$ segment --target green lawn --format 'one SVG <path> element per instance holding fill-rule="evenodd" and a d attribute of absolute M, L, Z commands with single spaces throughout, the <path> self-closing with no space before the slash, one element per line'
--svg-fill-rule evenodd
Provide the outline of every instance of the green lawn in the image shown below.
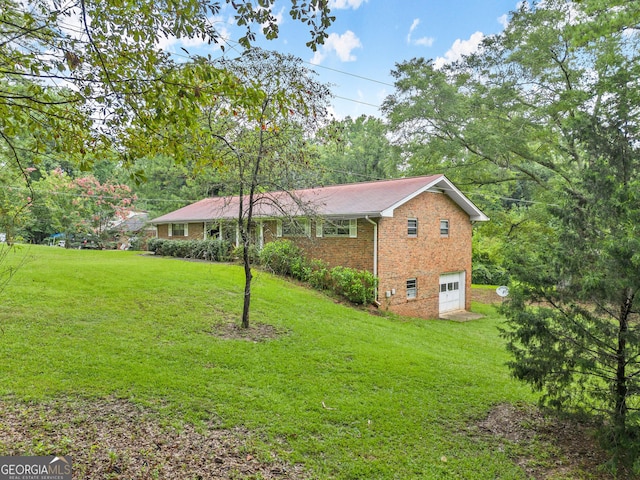
<path fill-rule="evenodd" d="M 377 316 L 335 303 L 323 295 L 257 271 L 253 291 L 252 322 L 274 325 L 281 333 L 277 338 L 261 342 L 222 339 L 212 334 L 217 323 L 240 319 L 243 275 L 240 267 L 150 257 L 136 252 L 67 250 L 51 247 L 23 247 L 13 257 L 27 259 L 4 292 L 0 304 L 0 397 L 38 402 L 68 396 L 87 398 L 119 397 L 154 408 L 166 422 L 202 422 L 214 419 L 222 429 L 240 425 L 260 435 L 258 449 L 271 450 L 290 462 L 302 462 L 313 478 L 368 479 L 415 478 L 527 478 L 506 451 L 498 451 L 494 442 L 469 433 L 469 424 L 485 416 L 495 404 L 534 401 L 527 388 L 511 379 L 504 364 L 507 358 L 496 329 L 500 320 L 491 307 L 475 304 L 475 308 L 489 315 L 478 321 L 462 323 Z"/>

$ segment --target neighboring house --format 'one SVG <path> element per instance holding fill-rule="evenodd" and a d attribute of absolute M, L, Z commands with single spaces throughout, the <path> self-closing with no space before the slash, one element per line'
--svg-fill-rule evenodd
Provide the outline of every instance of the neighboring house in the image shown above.
<path fill-rule="evenodd" d="M 126 218 L 114 220 L 110 225 L 110 229 L 117 232 L 114 238 L 116 244 L 116 248 L 123 250 L 129 249 L 132 243 L 136 243 L 145 242 L 147 238 L 155 236 L 153 227 L 149 227 L 149 217 L 147 212 L 143 211 L 129 211 Z"/>
<path fill-rule="evenodd" d="M 371 271 L 379 278 L 378 301 L 381 307 L 405 315 L 434 318 L 445 312 L 470 309 L 472 241 L 472 223 L 478 221 L 488 221 L 487 217 L 443 175 L 435 175 L 280 192 L 265 193 L 260 196 L 254 208 L 253 238 L 258 246 L 282 238 L 288 238 L 300 245 L 309 257 L 323 260 L 332 266 L 338 265 Z M 225 238 L 237 243 L 236 226 L 240 197 L 207 198 L 152 220 L 157 230 L 157 238 L 184 239 Z"/>

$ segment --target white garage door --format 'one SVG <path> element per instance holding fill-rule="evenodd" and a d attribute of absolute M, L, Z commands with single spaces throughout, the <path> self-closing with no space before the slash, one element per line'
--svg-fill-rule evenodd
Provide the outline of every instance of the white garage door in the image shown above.
<path fill-rule="evenodd" d="M 439 295 L 439 312 L 442 313 L 457 310 L 464 310 L 465 306 L 465 272 L 459 272 L 455 273 L 444 274 L 440 276 Z"/>

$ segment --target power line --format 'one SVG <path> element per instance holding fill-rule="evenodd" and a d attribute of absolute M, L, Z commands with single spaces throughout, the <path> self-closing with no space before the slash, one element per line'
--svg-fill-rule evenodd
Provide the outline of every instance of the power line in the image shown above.
<path fill-rule="evenodd" d="M 312 62 L 303 62 L 315 67 L 320 68 L 338 73 L 349 76 L 375 83 L 395 88 L 395 85 L 385 82 L 367 77 L 333 68 L 311 63 Z"/>
<path fill-rule="evenodd" d="M 333 97 L 339 99 L 348 101 L 368 106 L 377 108 L 381 108 L 381 105 L 376 105 L 358 100 L 356 100 L 336 95 Z"/>

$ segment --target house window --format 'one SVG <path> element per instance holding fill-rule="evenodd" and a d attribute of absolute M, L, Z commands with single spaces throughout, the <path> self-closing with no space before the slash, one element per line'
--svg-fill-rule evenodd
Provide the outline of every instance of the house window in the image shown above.
<path fill-rule="evenodd" d="M 417 296 L 417 281 L 414 277 L 414 279 L 409 279 L 406 281 L 407 297 L 409 299 L 416 298 Z"/>
<path fill-rule="evenodd" d="M 175 223 L 173 224 L 169 224 L 169 236 L 183 236 L 183 237 L 188 235 L 188 228 L 187 224 L 181 223 Z"/>
<path fill-rule="evenodd" d="M 407 233 L 409 237 L 417 237 L 418 231 L 418 220 L 414 218 L 410 218 L 407 222 Z"/>
<path fill-rule="evenodd" d="M 297 237 L 310 236 L 311 231 L 310 228 L 310 224 L 309 220 L 305 219 L 289 219 L 285 220 L 279 220 L 277 224 L 277 237 Z"/>
<path fill-rule="evenodd" d="M 449 234 L 449 220 L 441 220 L 440 223 L 440 235 L 446 238 Z"/>
<path fill-rule="evenodd" d="M 357 238 L 357 219 L 351 219 L 347 220 L 343 219 L 336 219 L 332 220 L 319 221 L 316 233 L 316 237 L 346 237 Z"/>

